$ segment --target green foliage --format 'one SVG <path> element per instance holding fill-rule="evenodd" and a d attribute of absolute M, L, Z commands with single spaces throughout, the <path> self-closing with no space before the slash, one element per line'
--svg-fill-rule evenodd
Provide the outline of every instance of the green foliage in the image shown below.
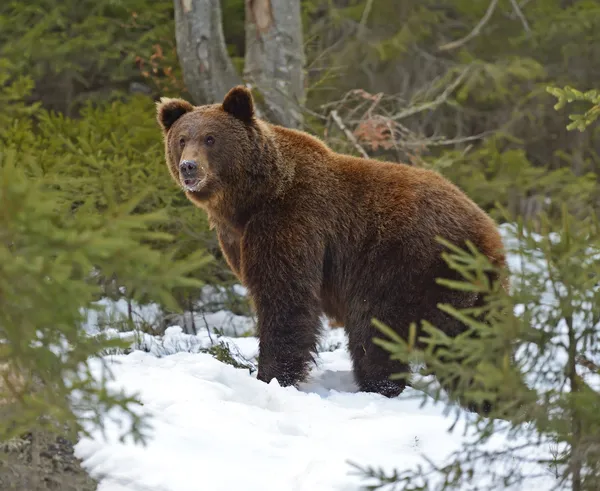
<path fill-rule="evenodd" d="M 136 397 L 108 390 L 106 378 L 91 370 L 98 357 L 123 343 L 87 335 L 81 327 L 86 310 L 96 308 L 93 302 L 106 295 L 140 303 L 156 302 L 166 311 L 180 312 L 191 294 L 195 296 L 206 280 L 215 282 L 224 269 L 211 261 L 208 226 L 204 214 L 194 208 L 173 183 L 165 166 L 163 140 L 155 120 L 154 101 L 140 96 L 98 104 L 84 103 L 79 118 L 71 118 L 28 102 L 33 85 L 29 77 L 19 75 L 12 62 L 0 58 L 0 64 L 5 67 L 0 94 L 0 202 L 0 407 L 0 439 L 4 440 L 38 426 L 65 423 L 74 431 L 87 429 L 80 425 L 86 421 L 102 427 L 104 414 L 112 408 L 121 407 L 130 418 L 130 427 L 123 427 L 123 434 L 143 439 L 144 423 Z"/>
<path fill-rule="evenodd" d="M 25 101 L 30 95 L 33 88 L 33 82 L 29 77 L 16 75 L 16 69 L 13 63 L 7 59 L 0 58 L 0 144 L 3 142 L 25 140 L 30 136 L 31 123 L 30 116 L 36 113 L 40 107 L 40 103 L 27 104 Z"/>
<path fill-rule="evenodd" d="M 36 110 L 30 119 L 20 118 L 15 130 L 4 133 L 0 130 L 0 142 L 30 156 L 22 164 L 22 168 L 30 178 L 43 178 L 46 185 L 61 192 L 56 205 L 63 214 L 76 210 L 80 213 L 102 214 L 112 207 L 117 207 L 139 196 L 131 212 L 135 214 L 161 212 L 167 219 L 148 225 L 153 232 L 172 234 L 176 240 L 168 242 L 157 241 L 152 238 L 144 239 L 172 258 L 183 261 L 198 251 L 212 251 L 216 249 L 216 240 L 209 231 L 206 215 L 191 204 L 172 181 L 165 164 L 162 136 L 155 120 L 155 106 L 153 100 L 137 95 L 122 101 L 118 100 L 96 104 L 89 102 L 84 105 L 78 118 L 72 118 L 41 108 Z M 233 283 L 233 276 L 221 262 L 197 271 L 195 276 L 203 281 Z M 119 287 L 125 287 L 127 299 L 135 292 L 117 275 L 103 275 L 100 279 L 106 284 L 105 293 L 118 292 Z M 196 289 L 180 286 L 174 290 L 179 302 L 177 310 L 187 307 L 187 298 L 196 293 Z M 166 307 L 160 300 L 147 293 L 139 298 L 145 302 L 155 301 Z"/>
<path fill-rule="evenodd" d="M 155 45 L 173 46 L 172 2 L 164 0 L 159 1 L 139 0 L 118 3 L 112 0 L 90 1 L 77 1 L 36 0 L 28 3 L 13 1 L 2 2 L 0 9 L 0 58 L 10 59 L 14 64 L 18 74 L 30 76 L 36 85 L 35 96 L 48 107 L 65 112 L 76 111 L 85 100 L 97 101 L 113 96 L 126 93 L 131 90 L 130 83 L 144 84 L 148 82 L 150 73 L 145 76 L 141 73 L 146 70 Z M 173 63 L 168 63 L 162 67 L 157 67 L 157 75 L 167 76 L 162 70 Z M 173 50 L 162 49 L 164 55 L 173 57 Z M 151 83 L 150 90 L 157 88 Z"/>
<path fill-rule="evenodd" d="M 172 2 L 60 2 L 41 0 L 31 3 L 7 2 L 0 6 L 0 215 L 0 437 L 2 441 L 44 425 L 62 431 L 64 422 L 73 432 L 102 427 L 106 412 L 120 407 L 130 419 L 122 434 L 143 441 L 146 420 L 135 395 L 108 390 L 109 371 L 100 357 L 109 352 L 126 348 L 124 341 L 89 335 L 81 328 L 88 310 L 100 308 L 94 302 L 103 297 L 124 298 L 130 303 L 156 302 L 165 312 L 179 312 L 190 307 L 204 283 L 233 283 L 233 276 L 222 262 L 212 261 L 217 242 L 209 231 L 205 214 L 194 207 L 172 181 L 165 166 L 163 139 L 155 119 L 155 103 L 147 94 L 160 91 L 162 95 L 181 95 L 172 23 Z M 210 353 L 231 364 L 223 347 L 216 346 Z"/>
<path fill-rule="evenodd" d="M 593 106 L 582 114 L 570 114 L 569 117 L 572 121 L 567 127 L 568 130 L 578 129 L 579 131 L 583 131 L 594 122 L 600 115 L 600 93 L 596 90 L 591 90 L 586 92 L 582 92 L 571 87 L 567 86 L 563 89 L 551 86 L 547 90 L 559 100 L 554 107 L 557 110 L 562 109 L 567 103 L 571 103 L 575 101 L 583 101 Z"/>
<path fill-rule="evenodd" d="M 6 59 L 0 59 L 0 87 L 2 87 L 2 91 L 0 91 L 0 104 L 3 109 L 0 113 L 0 128 L 4 128 L 14 120 L 30 115 L 38 109 L 39 103 L 28 105 L 23 100 L 30 95 L 33 85 L 32 80 L 25 76 L 15 76 L 16 70 L 13 63 Z"/>
<path fill-rule="evenodd" d="M 119 341 L 89 337 L 80 327 L 85 311 L 102 292 L 95 275 L 118 275 L 136 291 L 134 299 L 149 295 L 172 308 L 178 308 L 171 291 L 175 287 L 200 287 L 203 283 L 188 276 L 205 265 L 209 259 L 202 251 L 179 262 L 149 243 L 172 240 L 171 236 L 151 231 L 150 225 L 169 219 L 165 213 L 131 214 L 140 198 L 136 198 L 117 206 L 111 205 L 102 213 L 89 213 L 86 200 L 75 214 L 61 213 L 61 191 L 49 186 L 44 178 L 34 179 L 25 175 L 22 169 L 31 164 L 32 156 L 7 148 L 0 155 L 0 293 L 0 362 L 1 370 L 0 400 L 15 403 L 11 411 L 0 420 L 0 438 L 5 439 L 43 423 L 39 416 L 50 417 L 54 422 L 74 424 L 87 420 L 102 426 L 102 416 L 109 408 L 122 407 L 131 418 L 131 426 L 124 431 L 140 439 L 143 421 L 136 410 L 137 400 L 131 396 L 108 391 L 105 378 L 92 377 L 89 360 L 103 351 L 120 345 Z M 15 373 L 21 381 L 14 384 Z"/>
<path fill-rule="evenodd" d="M 501 135 L 488 139 L 474 150 L 468 153 L 458 150 L 446 152 L 442 159 L 431 159 L 431 166 L 453 182 L 458 183 L 463 191 L 496 219 L 513 221 L 520 216 L 531 216 L 543 211 L 553 216 L 559 215 L 562 204 L 566 203 L 572 213 L 585 213 L 585 207 L 594 205 L 599 199 L 596 173 L 589 169 L 583 169 L 577 174 L 573 168 L 566 166 L 553 168 L 549 165 L 535 165 L 521 146 Z M 496 204 L 508 205 L 508 215 L 499 211 Z M 534 228 L 538 226 L 539 220 L 531 223 Z"/>
<path fill-rule="evenodd" d="M 0 172 L 1 179 L 0 268 L 0 402 L 3 406 L 0 433 L 1 440 L 46 423 L 67 423 L 76 431 L 86 419 L 100 426 L 107 410 L 119 406 L 130 416 L 131 426 L 122 430 L 138 440 L 144 425 L 135 397 L 107 390 L 106 379 L 91 371 L 91 361 L 118 346 L 123 348 L 121 341 L 87 336 L 80 326 L 88 309 L 97 308 L 93 302 L 105 296 L 139 303 L 156 302 L 167 312 L 182 312 L 204 283 L 233 283 L 225 265 L 210 260 L 217 243 L 208 229 L 205 214 L 194 208 L 171 180 L 165 165 L 163 140 L 155 119 L 155 105 L 146 94 L 160 90 L 163 95 L 180 95 L 172 21 L 172 2 L 58 2 L 41 0 L 31 3 L 7 2 L 0 7 Z"/>
<path fill-rule="evenodd" d="M 250 373 L 255 370 L 254 366 L 244 361 L 237 359 L 235 355 L 231 351 L 230 346 L 222 340 L 215 344 L 201 351 L 211 355 L 220 362 L 231 365 L 236 368 L 241 368 L 250 370 Z"/>

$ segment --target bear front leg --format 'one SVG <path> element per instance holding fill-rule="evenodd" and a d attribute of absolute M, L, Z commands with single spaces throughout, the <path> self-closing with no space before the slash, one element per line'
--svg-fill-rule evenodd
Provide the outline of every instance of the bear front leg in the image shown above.
<path fill-rule="evenodd" d="M 296 385 L 305 379 L 308 374 L 313 355 L 316 351 L 319 322 L 319 316 L 316 309 L 296 304 L 289 304 L 285 307 L 285 302 L 290 300 L 290 296 L 277 295 L 276 306 L 269 301 L 255 300 L 257 304 L 259 334 L 258 379 L 267 383 L 276 378 L 281 386 L 287 386 Z"/>
<path fill-rule="evenodd" d="M 249 225 L 243 239 L 241 263 L 244 284 L 248 289 L 255 307 L 258 323 L 259 350 L 257 379 L 268 383 L 275 377 L 281 386 L 295 385 L 304 380 L 307 375 L 316 349 L 319 331 L 321 326 L 320 317 L 321 313 L 320 290 L 322 265 L 319 260 L 318 243 L 311 247 L 299 238 L 310 239 L 311 235 L 303 235 L 295 231 L 291 233 L 275 226 L 269 226 L 265 231 L 260 224 Z"/>
<path fill-rule="evenodd" d="M 241 279 L 240 270 L 240 238 L 236 233 L 224 225 L 219 225 L 217 229 L 217 236 L 219 245 L 227 263 L 232 271 L 238 279 Z"/>

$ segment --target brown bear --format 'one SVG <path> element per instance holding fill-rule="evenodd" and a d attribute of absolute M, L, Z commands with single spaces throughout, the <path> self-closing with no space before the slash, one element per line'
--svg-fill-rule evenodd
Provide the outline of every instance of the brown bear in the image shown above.
<path fill-rule="evenodd" d="M 163 98 L 157 105 L 157 118 L 164 134 L 166 161 L 172 177 L 192 202 L 207 212 L 229 266 L 247 288 L 257 314 L 259 343 L 258 379 L 267 382 L 275 377 L 283 387 L 303 381 L 315 352 L 323 314 L 343 324 L 347 332 L 355 379 L 360 389 L 393 397 L 404 391 L 406 380 L 389 380 L 390 373 L 408 372 L 408 366 L 390 360 L 389 354 L 371 341 L 380 332 L 371 324 L 374 317 L 406 337 L 410 323 L 425 319 L 453 336 L 465 331 L 462 324 L 436 307 L 440 303 L 448 303 L 464 309 L 482 302 L 475 293 L 447 289 L 435 282 L 437 277 L 458 278 L 441 257 L 443 246 L 435 240 L 438 235 L 460 246 L 468 239 L 497 265 L 506 266 L 501 237 L 493 220 L 453 184 L 435 172 L 403 164 L 383 162 L 336 153 L 313 135 L 268 123 L 256 117 L 251 92 L 241 85 L 230 90 L 221 104 L 195 106 L 183 100 Z"/>

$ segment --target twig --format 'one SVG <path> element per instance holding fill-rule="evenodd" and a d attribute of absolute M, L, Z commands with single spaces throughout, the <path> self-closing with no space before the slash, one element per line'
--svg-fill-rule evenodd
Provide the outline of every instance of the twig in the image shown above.
<path fill-rule="evenodd" d="M 392 116 L 391 119 L 396 120 L 402 119 L 420 112 L 435 108 L 446 101 L 448 97 L 460 84 L 464 79 L 470 68 L 469 67 L 463 71 L 451 85 L 446 88 L 442 94 L 441 94 L 434 100 L 417 106 L 411 107 Z"/>
<path fill-rule="evenodd" d="M 211 331 L 205 316 L 205 312 L 203 311 L 202 310 L 202 314 L 206 329 L 207 329 L 208 334 L 211 345 L 214 345 L 214 342 L 212 338 Z"/>
<path fill-rule="evenodd" d="M 383 93 L 379 93 L 374 96 L 373 102 L 368 109 L 364 112 L 362 117 L 358 118 L 363 121 L 367 115 L 370 118 L 372 118 L 372 113 L 373 111 L 381 101 L 383 97 Z"/>
<path fill-rule="evenodd" d="M 324 121 L 327 119 L 326 116 L 325 116 L 310 109 L 302 106 L 301 111 L 312 116 L 318 119 L 320 119 Z"/>
<path fill-rule="evenodd" d="M 191 296 L 192 295 L 188 295 L 188 307 L 190 312 L 191 322 L 191 327 L 193 334 L 193 335 L 197 335 L 197 331 L 195 323 L 193 302 Z"/>
<path fill-rule="evenodd" d="M 434 138 L 416 141 L 408 142 L 404 142 L 402 145 L 405 147 L 434 146 L 441 146 L 457 144 L 481 139 L 485 136 L 493 133 L 493 131 L 488 131 L 475 135 L 466 137 L 451 139 L 434 139 Z"/>
<path fill-rule="evenodd" d="M 527 4 L 531 2 L 533 0 L 523 0 L 519 6 L 519 10 L 523 10 Z M 514 11 L 508 15 L 512 19 L 514 19 L 516 12 Z"/>
<path fill-rule="evenodd" d="M 443 45 L 438 48 L 441 51 L 445 51 L 457 48 L 463 45 L 479 34 L 481 30 L 490 19 L 498 3 L 498 0 L 492 0 L 489 5 L 487 10 L 482 18 L 479 22 L 469 34 L 463 38 Z"/>
<path fill-rule="evenodd" d="M 363 11 L 358 29 L 358 36 L 360 37 L 364 35 L 365 28 L 367 20 L 372 8 L 373 4 L 373 0 L 367 0 L 365 7 Z"/>
<path fill-rule="evenodd" d="M 528 23 L 521 9 L 516 0 L 510 0 L 514 13 L 518 16 L 522 23 L 524 28 L 528 35 L 531 34 L 531 31 Z"/>
<path fill-rule="evenodd" d="M 350 141 L 361 155 L 365 158 L 369 158 L 368 154 L 358 142 L 354 135 L 347 129 L 339 115 L 336 110 L 331 110 L 330 114 L 337 125 L 344 133 L 345 135 Z"/>

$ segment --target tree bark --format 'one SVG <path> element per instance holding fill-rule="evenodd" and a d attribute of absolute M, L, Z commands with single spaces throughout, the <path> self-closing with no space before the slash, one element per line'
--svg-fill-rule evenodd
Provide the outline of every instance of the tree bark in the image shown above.
<path fill-rule="evenodd" d="M 300 2 L 296 0 L 245 0 L 246 30 L 246 45 L 244 78 L 256 94 L 257 115 L 274 123 L 293 128 L 302 127 L 302 107 L 304 103 L 304 54 Z M 236 71 L 228 54 L 222 27 L 222 14 L 219 0 L 174 0 L 177 52 L 183 73 L 184 83 L 195 104 L 219 103 L 233 86 L 243 83 Z"/>
<path fill-rule="evenodd" d="M 208 104 L 222 101 L 228 90 L 242 82 L 233 65 L 227 51 L 222 26 L 222 20 L 220 0 L 174 0 L 177 53 L 182 68 L 185 85 L 195 104 Z"/>
<path fill-rule="evenodd" d="M 246 47 L 244 77 L 248 83 L 257 89 L 262 100 L 266 118 L 274 123 L 298 129 L 302 124 L 302 115 L 301 108 L 304 103 L 304 54 L 300 2 L 296 0 L 246 0 Z"/>

